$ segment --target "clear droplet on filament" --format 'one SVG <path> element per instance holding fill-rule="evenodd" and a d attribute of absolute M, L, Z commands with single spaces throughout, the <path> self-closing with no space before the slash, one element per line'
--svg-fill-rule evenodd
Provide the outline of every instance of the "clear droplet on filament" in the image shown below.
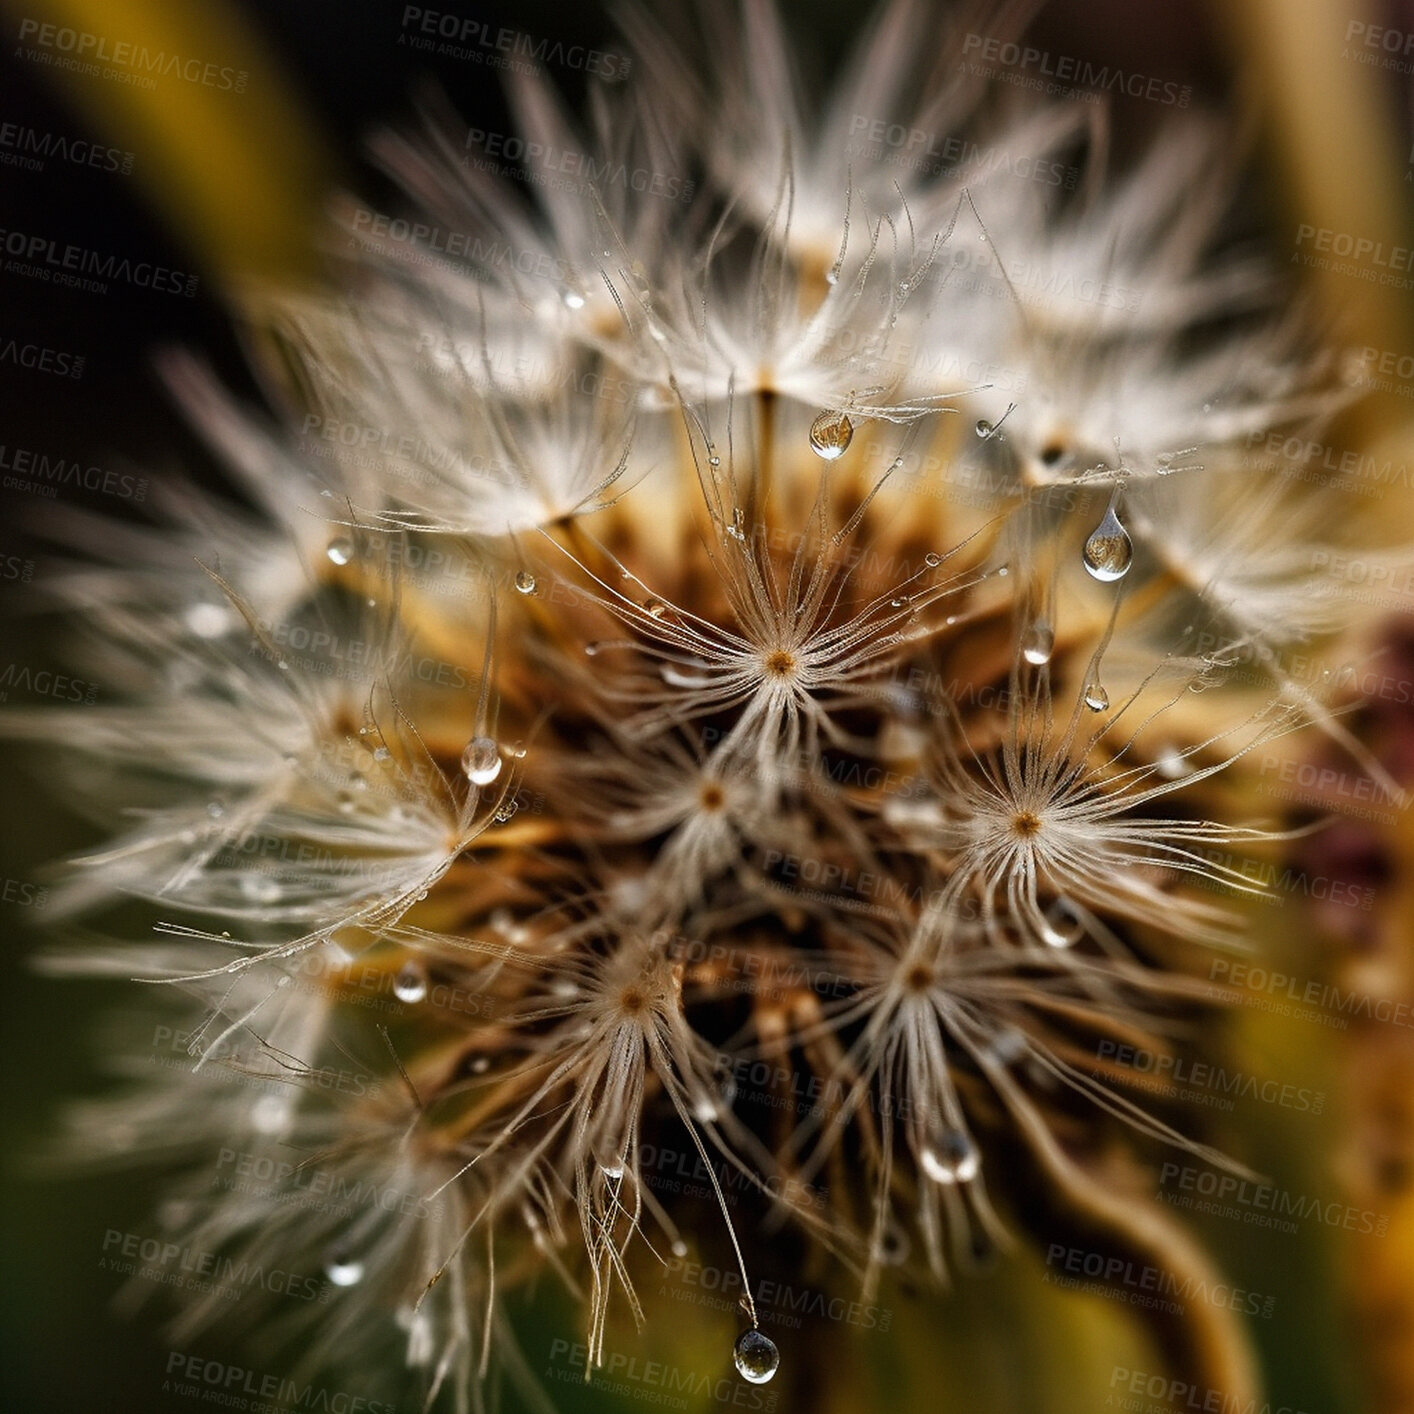
<path fill-rule="evenodd" d="M 837 459 L 846 451 L 853 437 L 854 428 L 851 419 L 843 412 L 826 411 L 821 413 L 812 423 L 809 433 L 809 442 L 812 449 L 819 457 L 828 461 Z"/>
<path fill-rule="evenodd" d="M 1083 696 L 1084 703 L 1090 710 L 1099 713 L 1107 710 L 1110 705 L 1110 700 L 1107 690 L 1098 682 L 1091 682 L 1086 685 Z"/>
<path fill-rule="evenodd" d="M 980 1171 L 981 1155 L 967 1130 L 957 1127 L 939 1129 L 922 1147 L 919 1153 L 920 1164 L 927 1177 L 936 1183 L 949 1185 L 964 1183 L 974 1179 Z"/>
<path fill-rule="evenodd" d="M 330 542 L 326 551 L 326 555 L 329 561 L 337 566 L 347 565 L 354 558 L 354 545 L 348 538 L 340 537 Z"/>
<path fill-rule="evenodd" d="M 536 592 L 537 584 L 534 576 L 528 570 L 521 570 L 515 575 L 514 586 L 518 593 L 529 596 Z"/>
<path fill-rule="evenodd" d="M 410 960 L 400 970 L 394 979 L 393 990 L 395 996 L 403 1002 L 414 1003 L 420 1002 L 425 998 L 427 991 L 427 981 L 425 972 L 418 962 Z"/>
<path fill-rule="evenodd" d="M 1042 941 L 1049 947 L 1063 949 L 1071 947 L 1083 937 L 1084 927 L 1068 900 L 1059 897 L 1046 912 L 1041 928 Z"/>
<path fill-rule="evenodd" d="M 1023 639 L 1021 647 L 1022 655 L 1026 662 L 1034 666 L 1041 666 L 1049 662 L 1054 648 L 1054 631 L 1046 620 L 1038 619 L 1028 629 Z"/>
<path fill-rule="evenodd" d="M 1133 553 L 1130 537 L 1118 517 L 1113 499 L 1102 520 L 1084 543 L 1082 558 L 1086 570 L 1095 579 L 1104 583 L 1114 582 L 1124 577 L 1131 565 Z"/>
<path fill-rule="evenodd" d="M 331 1284 L 340 1287 L 350 1287 L 357 1284 L 364 1276 L 364 1264 L 340 1249 L 334 1249 L 329 1255 L 324 1268 L 326 1276 Z"/>
<path fill-rule="evenodd" d="M 501 772 L 502 762 L 497 743 L 489 737 L 479 736 L 471 739 L 464 750 L 461 759 L 462 769 L 472 784 L 480 786 L 493 782 Z"/>
<path fill-rule="evenodd" d="M 755 1327 L 744 1332 L 735 1343 L 733 1354 L 734 1365 L 741 1376 L 752 1384 L 764 1384 L 772 1379 L 779 1366 L 779 1351 L 775 1343 Z"/>

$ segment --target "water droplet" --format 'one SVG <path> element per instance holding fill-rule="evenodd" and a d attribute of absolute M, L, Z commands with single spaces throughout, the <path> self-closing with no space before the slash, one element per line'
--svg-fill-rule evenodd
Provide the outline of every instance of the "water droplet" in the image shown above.
<path fill-rule="evenodd" d="M 583 308 L 586 302 L 584 296 L 576 292 L 570 291 L 566 291 L 563 296 L 563 301 L 566 306 L 574 311 Z"/>
<path fill-rule="evenodd" d="M 411 959 L 400 970 L 394 979 L 393 988 L 394 995 L 401 1001 L 409 1003 L 419 1003 L 425 998 L 427 991 L 427 978 L 421 965 Z"/>
<path fill-rule="evenodd" d="M 206 808 L 206 812 L 209 818 L 216 820 L 220 819 L 225 813 L 225 806 L 221 801 L 217 800 L 210 801 Z"/>
<path fill-rule="evenodd" d="M 663 620 L 668 616 L 669 606 L 664 602 L 655 598 L 649 598 L 643 605 L 644 611 L 655 620 Z"/>
<path fill-rule="evenodd" d="M 975 425 L 975 429 L 976 435 L 980 438 L 985 439 L 991 435 L 994 430 L 994 425 L 989 421 L 985 419 L 979 419 Z"/>
<path fill-rule="evenodd" d="M 529 596 L 535 594 L 537 586 L 535 578 L 529 571 L 521 570 L 515 575 L 514 586 L 518 593 Z"/>
<path fill-rule="evenodd" d="M 381 762 L 389 760 L 391 755 L 390 750 L 385 746 L 377 746 L 372 753 L 375 760 Z"/>
<path fill-rule="evenodd" d="M 949 1127 L 938 1131 L 922 1147 L 919 1153 L 920 1164 L 927 1177 L 939 1184 L 956 1184 L 968 1182 L 978 1175 L 981 1165 L 981 1156 L 970 1135 L 963 1128 Z"/>
<path fill-rule="evenodd" d="M 251 1127 L 259 1133 L 269 1136 L 281 1136 L 289 1130 L 292 1116 L 292 1108 L 290 1097 L 280 1094 L 270 1094 L 259 1097 L 252 1106 L 250 1116 Z"/>
<path fill-rule="evenodd" d="M 500 775 L 502 763 L 497 743 L 489 737 L 479 736 L 471 739 L 462 753 L 461 761 L 462 769 L 472 784 L 479 786 L 491 783 Z"/>
<path fill-rule="evenodd" d="M 671 1250 L 674 1256 L 678 1258 L 683 1258 L 687 1256 L 689 1250 L 687 1244 L 681 1237 L 672 1239 Z"/>
<path fill-rule="evenodd" d="M 598 1161 L 600 1167 L 608 1179 L 615 1181 L 621 1180 L 625 1171 L 625 1161 L 621 1155 L 613 1155 L 606 1157 L 601 1157 Z"/>
<path fill-rule="evenodd" d="M 686 689 L 693 689 L 713 686 L 718 680 L 709 672 L 696 672 L 686 671 L 672 663 L 663 663 L 659 669 L 660 678 L 669 686 Z M 709 668 L 710 664 L 702 663 L 703 669 Z"/>
<path fill-rule="evenodd" d="M 1058 949 L 1070 948 L 1083 937 L 1084 929 L 1068 900 L 1062 897 L 1055 900 L 1047 910 L 1041 926 L 1041 939 L 1047 946 Z"/>
<path fill-rule="evenodd" d="M 1181 751 L 1172 745 L 1164 745 L 1158 753 L 1154 763 L 1156 773 L 1163 778 L 1169 780 L 1178 780 L 1191 773 L 1192 768 Z"/>
<path fill-rule="evenodd" d="M 1041 666 L 1049 662 L 1054 648 L 1054 631 L 1045 619 L 1038 619 L 1028 629 L 1022 641 L 1021 649 L 1024 660 L 1033 666 Z"/>
<path fill-rule="evenodd" d="M 213 639 L 221 637 L 231 627 L 232 621 L 229 612 L 221 606 L 213 603 L 199 603 L 190 606 L 185 612 L 184 620 L 188 629 L 196 636 L 203 639 Z"/>
<path fill-rule="evenodd" d="M 1130 537 L 1117 516 L 1115 501 L 1112 500 L 1101 522 L 1084 543 L 1082 559 L 1086 570 L 1096 580 L 1107 583 L 1123 578 L 1130 568 L 1133 552 Z"/>
<path fill-rule="evenodd" d="M 340 1249 L 334 1249 L 329 1255 L 324 1268 L 326 1276 L 333 1285 L 346 1288 L 355 1285 L 362 1280 L 364 1273 L 364 1264 Z"/>
<path fill-rule="evenodd" d="M 1108 692 L 1099 682 L 1091 682 L 1085 686 L 1083 698 L 1086 707 L 1097 713 L 1108 710 L 1110 703 Z"/>
<path fill-rule="evenodd" d="M 854 430 L 852 420 L 843 412 L 826 411 L 817 416 L 809 429 L 809 443 L 813 451 L 824 460 L 831 461 L 840 457 L 848 448 L 852 439 Z"/>
<path fill-rule="evenodd" d="M 942 556 L 935 552 L 930 552 L 924 556 L 925 565 L 929 567 L 937 567 L 942 561 Z"/>
<path fill-rule="evenodd" d="M 604 646 L 599 641 L 589 641 L 584 646 L 584 652 L 586 656 L 591 657 L 597 656 Z"/>
<path fill-rule="evenodd" d="M 354 546 L 351 540 L 345 537 L 339 537 L 330 542 L 326 551 L 326 555 L 329 561 L 338 567 L 346 565 L 354 558 Z"/>
<path fill-rule="evenodd" d="M 779 1352 L 775 1343 L 757 1329 L 753 1328 L 742 1333 L 735 1344 L 733 1352 L 734 1365 L 741 1376 L 751 1383 L 761 1384 L 771 1381 L 779 1365 Z"/>
<path fill-rule="evenodd" d="M 241 875 L 239 884 L 240 892 L 248 899 L 254 902 L 264 904 L 273 903 L 279 898 L 281 891 L 279 884 L 273 879 L 260 873 L 249 873 Z"/>

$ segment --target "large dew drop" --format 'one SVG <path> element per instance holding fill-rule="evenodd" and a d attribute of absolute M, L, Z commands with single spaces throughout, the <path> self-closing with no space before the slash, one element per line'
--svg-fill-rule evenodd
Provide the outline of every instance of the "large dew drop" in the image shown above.
<path fill-rule="evenodd" d="M 1110 700 L 1107 690 L 1098 682 L 1090 682 L 1085 687 L 1083 697 L 1086 707 L 1097 713 L 1106 711 L 1110 705 Z"/>
<path fill-rule="evenodd" d="M 1133 553 L 1130 537 L 1118 517 L 1113 499 L 1101 522 L 1084 543 L 1082 558 L 1086 570 L 1095 579 L 1104 583 L 1114 582 L 1124 577 L 1131 565 Z"/>
<path fill-rule="evenodd" d="M 852 422 L 845 413 L 827 411 L 820 414 L 812 423 L 809 433 L 809 442 L 812 449 L 822 459 L 829 461 L 837 459 L 846 451 L 852 439 L 854 430 Z"/>
<path fill-rule="evenodd" d="M 964 1183 L 974 1179 L 980 1171 L 981 1155 L 969 1134 L 962 1128 L 950 1127 L 938 1130 L 922 1147 L 919 1153 L 919 1161 L 926 1176 L 936 1183 L 948 1185 Z"/>
<path fill-rule="evenodd" d="M 1022 655 L 1026 662 L 1033 666 L 1041 666 L 1049 662 L 1054 648 L 1054 631 L 1046 620 L 1037 620 L 1027 631 L 1021 646 Z"/>
<path fill-rule="evenodd" d="M 777 1371 L 779 1364 L 779 1350 L 773 1341 L 753 1327 L 743 1332 L 734 1345 L 733 1360 L 738 1373 L 749 1382 L 759 1384 L 769 1382 Z"/>
<path fill-rule="evenodd" d="M 515 575 L 514 586 L 518 593 L 528 596 L 535 594 L 537 586 L 535 578 L 528 570 L 521 570 Z"/>
<path fill-rule="evenodd" d="M 425 973 L 420 964 L 411 960 L 400 969 L 394 980 L 393 987 L 394 995 L 403 1002 L 412 1003 L 422 1002 L 427 993 L 427 981 Z"/>
<path fill-rule="evenodd" d="M 330 542 L 326 551 L 326 555 L 329 561 L 337 566 L 345 566 L 353 559 L 355 551 L 353 543 L 349 539 L 341 537 Z"/>
<path fill-rule="evenodd" d="M 479 786 L 491 783 L 500 775 L 502 762 L 497 743 L 491 738 L 479 736 L 471 739 L 464 750 L 461 759 L 462 769 L 472 784 Z"/>

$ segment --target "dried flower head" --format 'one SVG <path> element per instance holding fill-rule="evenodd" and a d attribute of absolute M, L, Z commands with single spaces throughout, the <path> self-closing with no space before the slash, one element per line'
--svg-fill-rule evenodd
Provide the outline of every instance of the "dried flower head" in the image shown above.
<path fill-rule="evenodd" d="M 745 0 L 729 43 L 703 46 L 633 18 L 642 75 L 576 134 L 545 82 L 516 79 L 511 97 L 528 139 L 594 155 L 594 180 L 532 191 L 463 164 L 444 130 L 379 139 L 377 156 L 416 199 L 476 232 L 477 257 L 415 264 L 372 243 L 336 258 L 329 287 L 263 295 L 254 311 L 282 398 L 337 432 L 315 447 L 229 398 L 188 358 L 167 365 L 177 396 L 229 464 L 247 505 L 172 487 L 143 527 L 59 522 L 75 563 L 44 592 L 90 619 L 89 671 L 113 689 L 76 734 L 68 712 L 9 712 L 7 734 L 54 741 L 106 838 L 75 865 L 64 899 L 75 913 L 134 896 L 154 908 L 158 940 L 64 954 L 56 967 L 140 976 L 181 1034 L 193 1075 L 130 1066 L 126 1093 L 75 1116 L 83 1148 L 120 1159 L 160 1151 L 174 1169 L 173 1241 L 322 1272 L 333 1299 L 308 1310 L 312 1363 L 397 1331 L 428 1402 L 476 1403 L 493 1366 L 526 1380 L 504 1312 L 509 1295 L 548 1268 L 583 1298 L 591 1368 L 619 1312 L 651 1318 L 635 1281 L 671 1253 L 716 1253 L 740 1269 L 747 1326 L 735 1358 L 744 1379 L 770 1378 L 778 1353 L 751 1293 L 774 1248 L 826 1252 L 836 1277 L 874 1288 L 884 1265 L 914 1261 L 940 1280 L 1006 1238 L 1027 1163 L 993 1160 L 1174 1143 L 1215 1158 L 1095 1065 L 1096 1038 L 1165 1036 L 1193 1004 L 1193 949 L 1241 946 L 1242 849 L 1274 836 L 1225 790 L 1258 745 L 1314 721 L 1348 742 L 1321 690 L 1283 655 L 1358 624 L 1330 576 L 1328 496 L 1243 454 L 1254 432 L 1327 413 L 1342 397 L 1264 271 L 1213 254 L 1229 195 L 1218 127 L 1179 115 L 1128 170 L 1111 177 L 1091 110 L 992 101 L 934 44 L 932 11 L 895 0 L 819 111 L 804 101 L 771 6 Z M 898 175 L 851 154 L 859 113 L 1074 168 L 1073 191 L 978 163 Z M 213 1192 L 201 1170 L 214 1148 L 264 1143 L 355 1190 L 399 1197 L 306 1214 L 281 1190 Z M 708 1199 L 679 1202 L 643 1158 L 676 1149 L 702 1170 Z M 221 1314 L 215 1297 L 184 1311 L 186 1329 Z"/>

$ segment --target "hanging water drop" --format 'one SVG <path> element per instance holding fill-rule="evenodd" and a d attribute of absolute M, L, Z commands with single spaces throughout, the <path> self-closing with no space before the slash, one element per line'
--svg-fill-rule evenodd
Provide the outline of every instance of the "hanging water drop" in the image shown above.
<path fill-rule="evenodd" d="M 989 421 L 985 419 L 979 419 L 975 425 L 975 431 L 977 436 L 982 439 L 985 439 L 991 435 L 994 430 L 994 425 Z"/>
<path fill-rule="evenodd" d="M 427 995 L 427 982 L 426 975 L 421 965 L 411 959 L 400 970 L 394 979 L 393 988 L 394 995 L 401 1001 L 409 1003 L 420 1003 Z"/>
<path fill-rule="evenodd" d="M 569 309 L 576 310 L 583 308 L 586 302 L 584 296 L 574 291 L 566 291 L 563 296 L 563 302 Z"/>
<path fill-rule="evenodd" d="M 930 552 L 925 555 L 924 559 L 925 565 L 931 568 L 936 567 L 942 562 L 942 556 L 936 552 Z"/>
<path fill-rule="evenodd" d="M 809 442 L 813 451 L 824 460 L 831 461 L 840 457 L 849 447 L 854 431 L 853 423 L 845 413 L 826 411 L 817 416 L 809 429 Z"/>
<path fill-rule="evenodd" d="M 462 753 L 461 761 L 462 769 L 472 784 L 479 786 L 488 784 L 495 780 L 502 770 L 502 763 L 497 743 L 489 737 L 479 736 L 471 739 Z"/>
<path fill-rule="evenodd" d="M 1106 711 L 1111 704 L 1107 690 L 1098 682 L 1090 682 L 1085 687 L 1083 697 L 1086 707 L 1097 713 Z"/>
<path fill-rule="evenodd" d="M 337 566 L 345 566 L 354 558 L 354 545 L 348 538 L 340 537 L 331 541 L 327 547 L 326 555 L 329 561 Z"/>
<path fill-rule="evenodd" d="M 1059 898 L 1049 907 L 1041 924 L 1041 939 L 1048 947 L 1059 949 L 1069 948 L 1079 941 L 1084 932 L 1083 925 L 1066 898 Z"/>
<path fill-rule="evenodd" d="M 646 613 L 655 620 L 662 620 L 668 616 L 669 610 L 667 603 L 655 598 L 647 599 L 643 606 Z"/>
<path fill-rule="evenodd" d="M 1130 568 L 1133 552 L 1130 537 L 1118 517 L 1116 509 L 1116 498 L 1112 498 L 1101 522 L 1084 543 L 1082 558 L 1086 571 L 1097 580 L 1106 584 L 1123 578 Z"/>
<path fill-rule="evenodd" d="M 1032 666 L 1042 666 L 1049 662 L 1054 648 L 1054 631 L 1045 619 L 1038 619 L 1031 625 L 1023 639 L 1021 647 L 1023 659 Z"/>
<path fill-rule="evenodd" d="M 733 1352 L 734 1365 L 741 1376 L 751 1383 L 761 1384 L 771 1381 L 779 1365 L 779 1352 L 775 1343 L 757 1329 L 752 1328 L 742 1333 L 735 1344 Z"/>
<path fill-rule="evenodd" d="M 919 1153 L 920 1164 L 926 1176 L 936 1183 L 947 1185 L 965 1183 L 975 1178 L 980 1171 L 981 1163 L 980 1153 L 967 1131 L 957 1126 L 938 1130 L 922 1147 Z"/>
<path fill-rule="evenodd" d="M 521 570 L 515 575 L 514 586 L 518 593 L 528 596 L 535 594 L 537 586 L 535 578 L 528 570 Z"/>
<path fill-rule="evenodd" d="M 333 1285 L 346 1288 L 357 1284 L 364 1276 L 364 1264 L 349 1255 L 346 1251 L 336 1248 L 330 1252 L 324 1267 L 326 1277 Z"/>

